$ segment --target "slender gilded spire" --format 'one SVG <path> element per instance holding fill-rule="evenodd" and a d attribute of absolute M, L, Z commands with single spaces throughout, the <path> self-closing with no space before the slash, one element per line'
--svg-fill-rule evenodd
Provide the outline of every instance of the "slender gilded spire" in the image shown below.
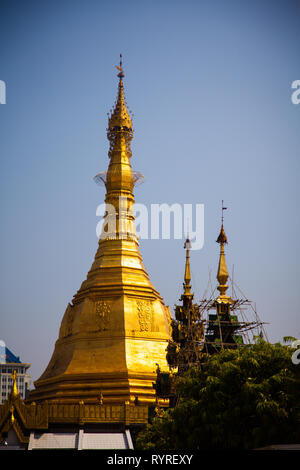
<path fill-rule="evenodd" d="M 183 283 L 184 289 L 184 294 L 182 294 L 186 296 L 188 295 L 192 295 L 191 292 L 191 286 L 190 282 L 191 282 L 190 262 L 190 254 L 189 254 L 191 247 L 191 243 L 189 239 L 189 237 L 188 236 L 185 242 L 184 247 L 186 250 L 186 261 L 185 266 L 184 285 Z"/>
<path fill-rule="evenodd" d="M 217 275 L 217 279 L 219 283 L 218 289 L 220 293 L 220 296 L 226 296 L 226 291 L 228 287 L 227 282 L 229 276 L 226 264 L 224 245 L 228 243 L 226 234 L 225 233 L 223 224 L 224 222 L 224 212 L 227 208 L 223 204 L 223 199 L 222 202 L 222 210 L 221 229 L 217 241 L 220 245 L 220 253 L 218 271 Z"/>
<path fill-rule="evenodd" d="M 107 136 L 110 143 L 108 155 L 110 159 L 109 167 L 105 175 L 107 214 L 106 218 L 108 230 L 104 238 L 119 238 L 136 239 L 136 233 L 134 223 L 133 207 L 134 201 L 133 190 L 136 179 L 131 167 L 130 160 L 132 155 L 131 148 L 131 141 L 133 137 L 132 120 L 126 106 L 123 81 L 124 75 L 122 59 L 122 55 L 120 55 L 120 65 L 116 66 L 119 71 L 118 75 L 119 79 L 117 99 L 108 120 Z"/>
<path fill-rule="evenodd" d="M 14 399 L 16 396 L 17 398 L 18 392 L 16 381 L 17 374 L 16 370 L 14 370 L 11 375 L 12 380 L 11 395 Z"/>
<path fill-rule="evenodd" d="M 130 164 L 130 159 L 132 155 L 131 148 L 131 141 L 133 137 L 132 122 L 131 118 L 127 109 L 124 94 L 123 78 L 124 76 L 122 61 L 122 57 L 120 54 L 120 65 L 115 67 L 118 67 L 119 73 L 118 95 L 114 107 L 109 116 L 108 122 L 107 135 L 110 145 L 108 154 L 110 158 L 110 163 L 108 171 L 106 175 L 106 186 L 107 190 L 120 191 L 120 190 L 131 191 L 133 190 L 134 180 Z"/>
<path fill-rule="evenodd" d="M 191 292 L 191 281 L 190 258 L 191 243 L 188 234 L 184 246 L 186 250 L 186 257 L 184 279 L 183 287 L 184 289 L 180 299 L 182 301 L 182 305 L 175 305 L 175 320 L 172 320 L 172 336 L 173 342 L 169 342 L 167 357 L 170 367 L 177 366 L 180 374 L 192 365 L 194 365 L 199 362 L 201 351 L 200 343 L 203 339 L 204 331 L 204 325 L 199 305 L 193 302 L 194 295 Z"/>

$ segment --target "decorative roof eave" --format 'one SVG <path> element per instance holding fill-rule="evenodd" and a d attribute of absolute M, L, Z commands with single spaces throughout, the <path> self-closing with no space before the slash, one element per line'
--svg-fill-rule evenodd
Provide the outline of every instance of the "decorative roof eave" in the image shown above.
<path fill-rule="evenodd" d="M 48 408 L 46 404 L 37 407 L 35 403 L 28 405 L 24 403 L 19 394 L 16 383 L 16 370 L 12 374 L 12 378 L 13 382 L 10 394 L 8 396 L 3 405 L 0 405 L 0 435 L 2 439 L 3 434 L 8 432 L 12 428 L 13 428 L 20 442 L 25 444 L 29 442 L 30 429 L 44 429 L 48 428 Z"/>

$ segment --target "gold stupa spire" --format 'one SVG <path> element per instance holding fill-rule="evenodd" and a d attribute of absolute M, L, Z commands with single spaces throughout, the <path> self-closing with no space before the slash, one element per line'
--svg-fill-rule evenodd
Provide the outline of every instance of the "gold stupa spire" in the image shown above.
<path fill-rule="evenodd" d="M 226 291 L 228 288 L 227 281 L 229 276 L 226 263 L 224 245 L 228 243 L 226 235 L 224 229 L 224 212 L 227 208 L 223 204 L 223 199 L 222 201 L 222 212 L 221 227 L 219 235 L 216 241 L 220 244 L 220 252 L 218 270 L 217 275 L 217 279 L 219 283 L 218 289 L 220 293 L 220 297 L 226 297 Z"/>
<path fill-rule="evenodd" d="M 185 266 L 184 285 L 183 283 L 184 291 L 184 296 L 192 296 L 191 291 L 191 281 L 190 262 L 190 254 L 189 254 L 191 247 L 191 243 L 188 236 L 187 237 L 184 246 L 186 250 L 186 261 Z"/>
<path fill-rule="evenodd" d="M 134 198 L 133 191 L 135 180 L 130 161 L 132 155 L 131 148 L 131 141 L 133 137 L 132 120 L 126 106 L 123 81 L 124 75 L 122 60 L 122 55 L 120 55 L 120 65 L 116 66 L 119 72 L 118 96 L 114 107 L 109 116 L 108 122 L 107 135 L 110 145 L 108 153 L 110 161 L 107 173 L 106 171 L 105 183 L 107 192 L 105 200 L 108 209 L 106 219 L 108 223 L 102 227 L 106 233 L 102 232 L 102 238 L 119 238 L 136 239 L 136 235 L 133 212 Z"/>
<path fill-rule="evenodd" d="M 186 250 L 186 256 L 183 289 L 183 293 L 180 298 L 182 305 L 175 305 L 175 320 L 172 321 L 172 341 L 169 343 L 167 356 L 170 367 L 178 367 L 179 374 L 185 371 L 191 364 L 195 365 L 199 360 L 199 356 L 201 348 L 199 346 L 203 339 L 204 331 L 204 326 L 199 305 L 193 302 L 194 295 L 191 291 L 191 281 L 190 258 L 191 243 L 188 234 L 184 246 Z"/>

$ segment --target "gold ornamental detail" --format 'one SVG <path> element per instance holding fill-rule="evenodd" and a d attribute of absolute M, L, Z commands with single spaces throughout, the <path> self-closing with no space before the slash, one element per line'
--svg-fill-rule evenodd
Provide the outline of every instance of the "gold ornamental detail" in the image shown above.
<path fill-rule="evenodd" d="M 95 304 L 96 321 L 99 331 L 104 331 L 108 329 L 110 324 L 110 316 L 111 308 L 109 303 L 105 301 L 97 301 Z"/>
<path fill-rule="evenodd" d="M 153 314 L 153 309 L 151 301 L 139 300 L 137 303 L 138 320 L 139 320 L 140 331 L 144 331 L 147 332 L 152 330 Z"/>

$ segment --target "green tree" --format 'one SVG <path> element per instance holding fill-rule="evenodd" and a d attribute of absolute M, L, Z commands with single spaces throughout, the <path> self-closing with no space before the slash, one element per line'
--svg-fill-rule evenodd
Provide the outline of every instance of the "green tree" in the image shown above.
<path fill-rule="evenodd" d="M 180 399 L 178 406 L 166 411 L 163 417 L 155 417 L 152 421 L 137 437 L 137 448 L 146 450 L 211 449 L 251 449 L 268 445 L 300 442 L 300 365 L 293 364 L 291 360 L 293 348 L 279 344 L 273 345 L 258 339 L 256 344 L 235 349 L 228 349 L 210 356 L 204 355 L 199 368 L 192 368 L 179 378 L 177 388 Z"/>

